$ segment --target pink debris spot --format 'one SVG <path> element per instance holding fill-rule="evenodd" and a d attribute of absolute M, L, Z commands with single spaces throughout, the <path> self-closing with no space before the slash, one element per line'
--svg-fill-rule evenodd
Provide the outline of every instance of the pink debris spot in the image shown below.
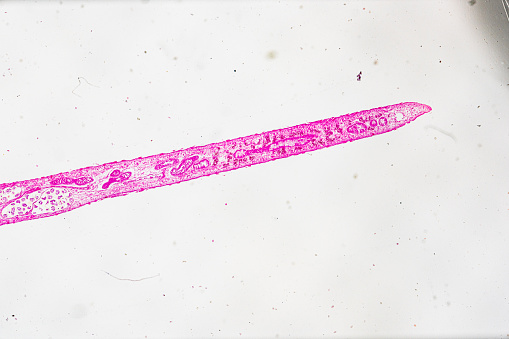
<path fill-rule="evenodd" d="M 360 71 L 357 76 L 357 81 L 361 81 L 362 73 L 362 71 Z"/>
<path fill-rule="evenodd" d="M 396 243 L 396 245 L 399 245 L 399 243 Z"/>
<path fill-rule="evenodd" d="M 213 238 L 212 241 L 213 242 L 214 242 Z"/>
<path fill-rule="evenodd" d="M 333 306 L 332 304 L 331 309 L 334 308 L 334 304 Z"/>

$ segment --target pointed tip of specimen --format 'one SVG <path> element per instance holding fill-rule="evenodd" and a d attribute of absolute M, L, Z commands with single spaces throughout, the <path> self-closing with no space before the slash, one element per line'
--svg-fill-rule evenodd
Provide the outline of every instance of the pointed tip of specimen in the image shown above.
<path fill-rule="evenodd" d="M 402 112 L 405 116 L 411 120 L 413 120 L 422 115 L 430 112 L 433 109 L 428 105 L 423 104 L 416 102 L 404 102 L 406 103 L 402 103 L 404 113 Z"/>
<path fill-rule="evenodd" d="M 427 113 L 431 111 L 432 111 L 432 110 L 431 106 L 424 104 L 419 104 L 421 107 L 422 112 L 423 110 L 423 114 Z"/>
<path fill-rule="evenodd" d="M 415 102 L 414 102 L 410 104 L 412 104 L 414 112 L 420 115 L 430 112 L 433 109 L 428 105 Z"/>

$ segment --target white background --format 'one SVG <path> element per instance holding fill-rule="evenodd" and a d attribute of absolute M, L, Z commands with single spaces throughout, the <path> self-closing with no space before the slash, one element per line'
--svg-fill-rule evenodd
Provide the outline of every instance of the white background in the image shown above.
<path fill-rule="evenodd" d="M 467 1 L 319 1 L 315 2 L 223 1 L 144 1 L 0 2 L 0 183 L 30 179 L 102 163 L 162 153 L 406 101 L 415 101 L 430 105 L 434 110 L 396 131 L 315 152 L 96 203 L 53 217 L 0 227 L 0 338 L 341 337 L 505 337 L 509 332 L 509 115 L 509 24 L 500 1 L 478 1 L 472 5 Z"/>

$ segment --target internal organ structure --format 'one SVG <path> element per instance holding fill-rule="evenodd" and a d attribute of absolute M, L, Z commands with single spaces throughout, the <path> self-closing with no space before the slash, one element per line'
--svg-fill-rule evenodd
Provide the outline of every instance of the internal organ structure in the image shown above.
<path fill-rule="evenodd" d="M 1 214 L 2 218 L 14 218 L 29 215 L 40 215 L 58 212 L 70 207 L 72 200 L 70 192 L 64 188 L 50 188 L 46 189 L 37 189 L 25 194 L 14 200 L 2 208 Z"/>
<path fill-rule="evenodd" d="M 90 177 L 82 177 L 74 179 L 72 178 L 66 177 L 62 177 L 60 178 L 56 178 L 51 181 L 51 185 L 72 185 L 74 184 L 80 186 L 86 185 L 94 180 Z"/>
<path fill-rule="evenodd" d="M 130 172 L 121 172 L 118 170 L 114 170 L 110 173 L 108 181 L 102 185 L 102 189 L 108 189 L 110 185 L 116 182 L 121 182 L 126 180 L 130 177 L 132 173 Z"/>
<path fill-rule="evenodd" d="M 243 158 L 250 155 L 258 153 L 271 152 L 282 151 L 284 152 L 286 148 L 292 147 L 294 148 L 303 146 L 317 137 L 317 135 L 311 134 L 296 137 L 292 137 L 279 140 L 275 141 L 264 146 L 257 147 L 257 145 L 252 149 L 243 150 L 239 150 L 235 152 L 234 156 L 237 158 Z M 258 140 L 258 144 L 262 143 L 263 139 Z"/>
<path fill-rule="evenodd" d="M 387 119 L 384 117 L 382 117 L 378 119 L 369 119 L 371 120 L 365 122 L 361 121 L 359 121 L 351 125 L 347 128 L 347 132 L 351 133 L 352 134 L 361 134 L 367 131 L 370 127 L 373 128 L 377 126 L 377 125 L 382 126 L 382 127 L 387 125 Z"/>
<path fill-rule="evenodd" d="M 167 161 L 160 163 L 154 167 L 157 170 L 168 168 L 171 168 L 170 173 L 175 176 L 178 176 L 184 174 L 191 169 L 196 170 L 205 168 L 209 166 L 210 164 L 209 160 L 205 159 L 200 160 L 200 157 L 195 155 L 190 157 L 185 158 L 180 161 L 176 159 L 171 159 Z"/>
<path fill-rule="evenodd" d="M 66 212 L 97 201 L 157 187 L 166 186 L 201 177 L 263 163 L 389 132 L 405 125 L 431 110 L 429 106 L 413 102 L 407 102 L 349 114 L 341 116 L 211 144 L 146 157 L 89 167 L 41 178 L 11 183 L 0 184 L 0 225 L 51 216 Z"/>

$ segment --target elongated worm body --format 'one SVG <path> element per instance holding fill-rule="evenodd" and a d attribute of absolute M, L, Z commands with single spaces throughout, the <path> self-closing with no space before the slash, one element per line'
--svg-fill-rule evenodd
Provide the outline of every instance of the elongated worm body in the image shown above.
<path fill-rule="evenodd" d="M 10 183 L 0 184 L 0 225 L 57 215 L 100 200 L 162 186 L 170 185 L 189 180 L 308 152 L 392 131 L 414 120 L 419 116 L 430 111 L 431 107 L 426 105 L 412 102 L 407 102 L 349 114 L 341 116 L 211 144 L 156 155 L 83 168 L 46 177 Z"/>

